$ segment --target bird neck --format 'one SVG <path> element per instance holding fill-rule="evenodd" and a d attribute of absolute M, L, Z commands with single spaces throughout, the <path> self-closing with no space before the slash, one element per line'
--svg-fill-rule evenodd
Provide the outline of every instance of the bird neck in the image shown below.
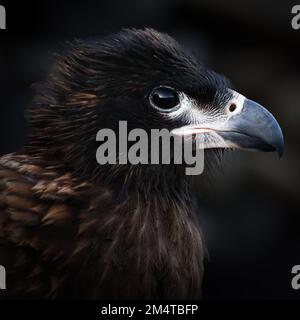
<path fill-rule="evenodd" d="M 189 181 L 186 175 L 183 167 L 174 165 L 143 165 L 129 166 L 107 166 L 103 168 L 96 178 L 96 183 L 99 182 L 105 186 L 111 188 L 116 197 L 122 202 L 133 195 L 138 194 L 147 200 L 152 195 L 161 197 L 170 201 L 177 201 L 177 199 L 186 199 L 189 195 Z"/>
<path fill-rule="evenodd" d="M 155 175 L 142 178 L 142 174 L 137 176 L 139 183 L 135 180 L 129 183 L 130 177 L 124 178 L 107 189 L 95 188 L 90 205 L 92 211 L 82 216 L 83 231 L 78 239 L 80 248 L 82 243 L 87 244 L 87 249 L 82 251 L 84 257 L 88 251 L 88 256 L 93 266 L 99 261 L 99 267 L 94 269 L 97 274 L 92 275 L 91 280 L 99 279 L 96 295 L 97 297 L 110 296 L 116 298 L 182 298 L 198 298 L 202 279 L 204 251 L 201 234 L 188 192 L 188 187 L 174 181 L 162 184 Z M 97 248 L 97 239 L 108 239 L 101 251 L 90 250 L 90 247 Z M 120 292 L 119 283 L 126 283 Z M 107 288 L 108 292 L 102 292 L 103 288 Z M 121 181 L 124 185 L 120 186 Z"/>

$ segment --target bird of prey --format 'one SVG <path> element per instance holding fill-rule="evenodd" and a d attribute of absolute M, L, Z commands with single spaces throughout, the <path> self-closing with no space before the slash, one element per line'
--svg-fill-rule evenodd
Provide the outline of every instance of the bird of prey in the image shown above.
<path fill-rule="evenodd" d="M 223 76 L 207 69 L 171 37 L 151 29 L 125 29 L 99 40 L 75 41 L 68 52 L 58 57 L 47 79 L 37 87 L 37 94 L 28 111 L 28 135 L 22 151 L 0 157 L 0 264 L 7 269 L 7 289 L 0 291 L 0 298 L 47 299 L 75 298 L 84 299 L 196 299 L 200 297 L 205 251 L 192 196 L 194 191 L 183 165 L 147 165 L 115 164 L 99 165 L 95 155 L 100 143 L 95 140 L 98 130 L 105 127 L 117 131 L 119 121 L 127 121 L 128 129 L 141 128 L 147 131 L 152 128 L 174 130 L 179 136 L 189 133 L 203 135 L 207 162 L 222 149 L 236 148 L 283 152 L 283 136 L 277 121 L 265 108 L 237 93 Z"/>

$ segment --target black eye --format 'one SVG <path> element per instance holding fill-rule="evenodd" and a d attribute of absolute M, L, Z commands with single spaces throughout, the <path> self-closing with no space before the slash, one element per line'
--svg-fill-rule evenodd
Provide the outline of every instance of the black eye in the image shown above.
<path fill-rule="evenodd" d="M 151 105 L 160 110 L 161 111 L 168 112 L 173 111 L 174 108 L 178 108 L 179 106 L 180 101 L 178 92 L 172 88 L 168 87 L 158 87 L 153 90 L 149 97 Z"/>

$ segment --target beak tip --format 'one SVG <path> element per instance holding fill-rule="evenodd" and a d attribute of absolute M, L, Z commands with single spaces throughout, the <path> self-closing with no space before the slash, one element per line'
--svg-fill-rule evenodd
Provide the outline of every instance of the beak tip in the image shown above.
<path fill-rule="evenodd" d="M 280 160 L 283 156 L 284 152 L 284 144 L 283 137 L 282 139 L 278 145 L 277 144 L 276 150 L 278 154 Z"/>
<path fill-rule="evenodd" d="M 280 160 L 283 156 L 283 150 L 277 150 L 278 156 Z"/>
<path fill-rule="evenodd" d="M 273 115 L 266 109 L 257 103 L 251 100 L 247 99 L 245 102 L 248 107 L 248 111 L 251 116 L 252 113 L 252 118 L 256 120 L 256 127 L 254 124 L 253 128 L 257 131 L 253 134 L 262 140 L 260 141 L 271 151 L 276 151 L 279 157 L 279 159 L 282 158 L 284 151 L 284 139 L 282 131 L 277 121 Z"/>
<path fill-rule="evenodd" d="M 281 159 L 283 155 L 284 151 L 284 139 L 283 134 L 280 127 L 279 126 L 277 122 L 276 121 L 277 127 L 277 135 L 276 142 L 274 144 L 275 150 L 276 150 L 279 157 L 279 159 Z"/>

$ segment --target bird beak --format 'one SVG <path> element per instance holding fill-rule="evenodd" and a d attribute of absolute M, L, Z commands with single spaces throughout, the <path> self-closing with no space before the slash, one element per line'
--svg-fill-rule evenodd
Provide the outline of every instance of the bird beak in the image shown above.
<path fill-rule="evenodd" d="M 249 99 L 245 99 L 242 109 L 240 113 L 232 117 L 217 132 L 224 140 L 226 142 L 242 149 L 254 149 L 264 151 L 277 151 L 280 157 L 282 156 L 284 147 L 284 141 L 281 129 L 278 123 L 272 114 L 261 105 Z"/>
<path fill-rule="evenodd" d="M 282 156 L 284 147 L 284 141 L 282 132 L 278 123 L 272 114 L 261 105 L 235 92 L 234 93 L 234 98 L 229 102 L 229 106 L 233 104 L 236 110 L 231 113 L 229 107 L 227 115 L 223 121 L 218 120 L 209 122 L 194 126 L 190 126 L 178 129 L 175 129 L 175 134 L 179 133 L 181 135 L 191 134 L 204 135 L 206 139 L 202 139 L 203 143 L 203 148 L 228 148 L 251 149 L 266 151 L 277 151 L 280 157 Z"/>

